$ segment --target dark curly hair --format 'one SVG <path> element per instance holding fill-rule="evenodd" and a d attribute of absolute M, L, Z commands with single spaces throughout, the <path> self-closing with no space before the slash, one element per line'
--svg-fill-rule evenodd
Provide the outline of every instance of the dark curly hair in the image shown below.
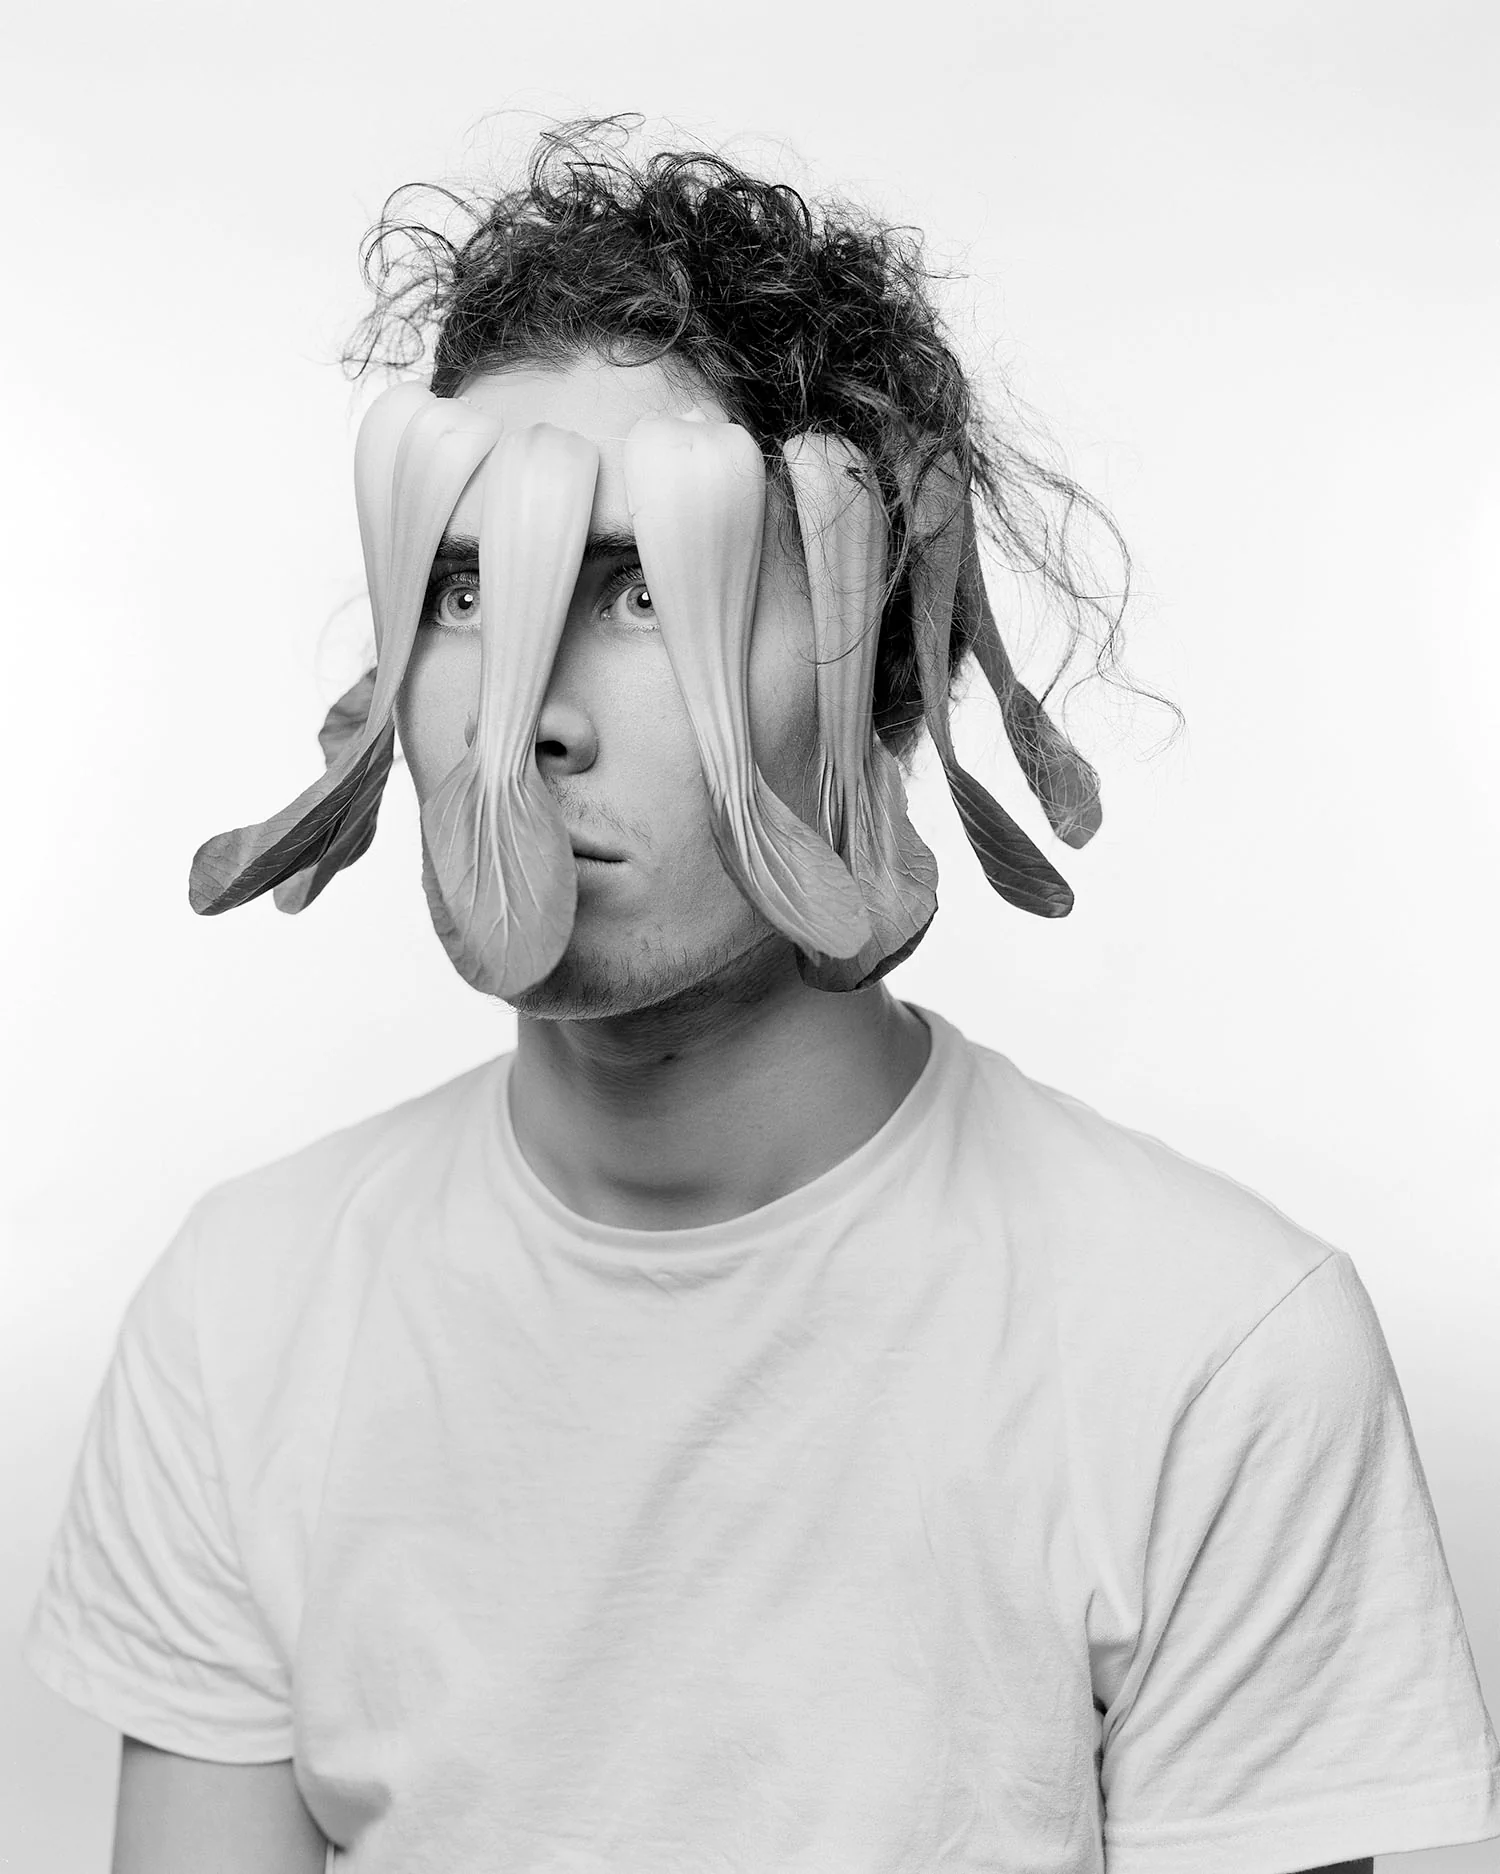
<path fill-rule="evenodd" d="M 910 569 L 924 542 L 912 532 L 913 495 L 937 460 L 950 455 L 974 492 L 976 513 L 1014 571 L 1038 578 L 1069 619 L 1070 646 L 1044 700 L 1097 620 L 1107 627 L 1094 664 L 1101 677 L 1116 666 L 1131 563 L 1118 530 L 1096 499 L 999 432 L 981 409 L 931 300 L 920 237 L 837 200 L 810 206 L 794 188 L 753 178 L 711 151 L 662 151 L 634 161 L 625 148 L 641 118 L 631 114 L 561 124 L 540 134 L 522 185 L 495 191 L 410 183 L 393 194 L 364 240 L 361 269 L 375 300 L 342 355 L 351 378 L 379 366 L 408 371 L 429 362 L 433 393 L 454 396 L 471 375 L 509 362 L 562 363 L 591 352 L 617 362 L 688 366 L 761 445 L 772 481 L 785 488 L 780 443 L 805 429 L 838 433 L 871 461 L 892 536 L 876 674 L 875 727 L 890 748 L 909 761 L 921 728 L 922 708 L 911 625 Z M 1101 525 L 1121 557 L 1120 591 L 1111 598 L 1095 593 L 1068 533 L 1080 511 Z M 949 674 L 955 679 L 969 646 L 974 621 L 956 617 Z M 421 199 L 444 204 L 441 230 L 420 217 Z M 791 500 L 781 510 L 797 526 Z"/>

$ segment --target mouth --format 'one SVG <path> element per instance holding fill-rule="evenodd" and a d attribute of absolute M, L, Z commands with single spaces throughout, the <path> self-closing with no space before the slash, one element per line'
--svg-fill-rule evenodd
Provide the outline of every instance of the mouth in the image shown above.
<path fill-rule="evenodd" d="M 581 861 L 597 864 L 613 864 L 622 862 L 622 856 L 598 847 L 588 840 L 574 839 L 570 842 L 575 858 Z"/>

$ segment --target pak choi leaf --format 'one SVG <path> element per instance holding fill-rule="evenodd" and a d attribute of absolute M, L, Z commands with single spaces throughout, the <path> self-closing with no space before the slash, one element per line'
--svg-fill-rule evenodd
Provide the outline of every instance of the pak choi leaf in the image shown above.
<path fill-rule="evenodd" d="M 936 913 L 937 861 L 910 824 L 901 767 L 873 729 L 873 705 L 886 557 L 886 526 L 866 457 L 840 437 L 805 433 L 783 444 L 803 539 L 812 614 L 819 722 L 819 820 L 821 832 L 852 871 L 870 918 L 873 938 L 853 959 L 814 960 L 798 956 L 804 979 L 821 990 L 848 991 L 878 979 L 914 948 Z"/>
<path fill-rule="evenodd" d="M 1007 735 L 1025 778 L 1059 839 L 1076 849 L 1083 847 L 1102 825 L 1099 775 L 1049 718 L 1033 693 L 1017 677 L 995 624 L 979 559 L 972 504 L 964 512 L 964 540 L 955 604 L 971 624 L 973 653 L 1000 705 Z"/>
<path fill-rule="evenodd" d="M 483 471 L 479 557 L 481 659 L 480 694 L 475 731 L 466 752 L 423 807 L 424 881 L 440 937 L 459 974 L 481 993 L 511 997 L 541 981 L 560 961 L 573 929 L 578 869 L 558 804 L 537 763 L 535 740 L 545 694 L 581 565 L 599 467 L 598 451 L 579 434 L 540 423 L 502 436 Z"/>
<path fill-rule="evenodd" d="M 320 861 L 276 885 L 272 894 L 278 909 L 288 913 L 300 912 L 333 873 L 355 862 L 368 848 L 374 835 L 383 789 L 394 755 L 394 735 L 388 733 L 366 773 L 365 781 L 347 812 L 339 832 Z M 373 666 L 330 707 L 318 737 L 327 766 L 332 767 L 365 729 L 374 693 L 375 671 Z"/>
<path fill-rule="evenodd" d="M 463 488 L 500 434 L 496 423 L 466 405 L 403 383 L 386 392 L 368 411 L 356 450 L 356 491 L 378 646 L 375 680 L 364 726 L 316 782 L 270 820 L 217 835 L 201 846 L 193 861 L 188 897 L 194 911 L 210 916 L 243 904 L 307 869 L 312 876 L 297 886 L 295 910 L 308 903 L 349 856 L 358 835 L 341 844 L 346 826 L 370 816 L 392 758 L 394 704 L 408 662 L 436 549 Z"/>
<path fill-rule="evenodd" d="M 769 788 L 753 756 L 748 704 L 748 671 L 764 524 L 765 468 L 758 446 L 741 425 L 671 417 L 644 417 L 630 430 L 623 451 L 627 496 L 640 555 L 666 648 L 692 727 L 709 796 L 712 832 L 721 861 L 736 885 L 769 923 L 813 958 L 854 958 L 872 941 L 871 924 L 853 879 L 838 855 Z"/>
<path fill-rule="evenodd" d="M 967 836 L 993 890 L 1014 907 L 1045 917 L 1064 917 L 1073 908 L 1073 892 L 1021 828 L 957 759 L 949 719 L 949 660 L 954 604 L 965 536 L 964 519 L 966 495 L 954 458 L 948 453 L 933 466 L 910 495 L 920 551 L 914 564 L 911 582 L 916 653 L 926 723 Z"/>

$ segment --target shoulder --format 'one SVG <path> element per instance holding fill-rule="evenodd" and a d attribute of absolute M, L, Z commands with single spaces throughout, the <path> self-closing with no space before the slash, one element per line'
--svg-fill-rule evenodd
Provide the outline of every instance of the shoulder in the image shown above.
<path fill-rule="evenodd" d="M 1091 1385 L 1106 1395 L 1122 1386 L 1138 1391 L 1148 1370 L 1164 1398 L 1189 1394 L 1301 1283 L 1340 1251 L 1233 1176 L 1192 1159 L 1159 1138 L 1109 1117 L 1075 1096 L 1028 1076 L 1007 1057 L 966 1040 L 971 1076 L 965 1121 L 988 1201 L 1005 1221 L 1008 1249 L 1052 1296 L 1059 1333 L 1087 1367 Z"/>
<path fill-rule="evenodd" d="M 197 1202 L 138 1290 L 122 1330 L 120 1355 L 149 1376 L 156 1393 L 169 1398 L 183 1437 L 206 1439 L 246 1564 L 267 1600 L 285 1613 L 295 1604 L 294 1578 L 315 1523 L 324 1464 L 362 1324 L 390 1260 L 426 1254 L 429 1237 L 455 1191 L 474 1182 L 500 1086 L 502 1061 L 491 1061 L 398 1105 L 213 1187 Z"/>
<path fill-rule="evenodd" d="M 266 1350 L 306 1343 L 312 1360 L 330 1353 L 329 1336 L 343 1336 L 359 1312 L 360 1299 L 392 1243 L 408 1240 L 465 1160 L 481 1150 L 501 1083 L 502 1060 L 491 1060 L 423 1093 L 212 1187 L 194 1204 L 178 1234 L 152 1268 L 137 1303 L 149 1306 L 151 1291 L 174 1297 L 180 1313 L 190 1315 L 205 1373 L 228 1383 L 241 1367 L 266 1369 Z"/>
<path fill-rule="evenodd" d="M 1193 1451 L 1217 1488 L 1247 1442 L 1283 1455 L 1288 1480 L 1307 1475 L 1313 1451 L 1332 1450 L 1351 1462 L 1400 1419 L 1399 1394 L 1378 1320 L 1352 1258 L 1234 1178 L 1027 1075 L 1005 1056 L 968 1044 L 972 1073 L 965 1121 L 978 1131 L 968 1149 L 981 1197 L 1003 1229 L 1013 1294 L 1027 1296 L 1027 1333 L 1041 1340 L 1064 1431 L 1076 1517 L 1098 1581 L 1134 1574 L 1171 1451 Z"/>
<path fill-rule="evenodd" d="M 321 1137 L 294 1152 L 220 1183 L 198 1200 L 188 1218 L 200 1262 L 212 1274 L 240 1258 L 291 1260 L 347 1220 L 364 1216 L 388 1219 L 425 1200 L 491 1113 L 502 1062 L 493 1059 L 393 1107 Z"/>

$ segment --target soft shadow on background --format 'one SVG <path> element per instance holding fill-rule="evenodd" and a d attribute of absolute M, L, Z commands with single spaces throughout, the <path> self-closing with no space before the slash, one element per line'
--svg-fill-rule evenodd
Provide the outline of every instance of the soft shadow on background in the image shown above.
<path fill-rule="evenodd" d="M 31 1681 L 14 1654 L 123 1306 L 191 1203 L 211 1184 L 434 1084 L 511 1045 L 512 1018 L 460 984 L 427 924 L 408 780 L 397 771 L 372 852 L 296 920 L 259 903 L 214 921 L 187 910 L 188 861 L 208 833 L 265 816 L 314 778 L 322 707 L 341 684 L 339 618 L 357 632 L 361 569 L 348 471 L 357 403 L 330 360 L 362 306 L 357 241 L 388 189 L 514 153 L 545 116 L 634 109 L 811 189 L 838 187 L 928 231 L 961 350 L 1033 407 L 1068 468 L 1111 505 L 1138 559 L 1127 667 L 1186 711 L 1190 731 L 1164 752 L 1166 712 L 1090 682 L 1066 719 L 1104 775 L 1105 828 L 1083 854 L 1055 846 L 980 695 L 961 713 L 962 746 L 1077 889 L 1073 917 L 1043 925 L 991 897 L 929 772 L 914 789 L 914 815 L 941 861 L 943 912 L 894 985 L 1044 1080 L 1236 1177 L 1352 1256 L 1377 1305 L 1402 1381 L 1491 1713 L 1500 1713 L 1500 1282 L 1493 940 L 1499 848 L 1493 769 L 1500 667 L 1500 264 L 1495 237 L 1500 16 L 1488 5 L 971 5 L 860 17 L 831 5 L 588 7 L 181 4 L 34 13 L 13 33 L 6 88 L 5 488 L 7 965 L 0 1372 L 0 1870 L 84 1874 L 106 1867 L 118 1739 Z M 1382 1859 L 1418 1874 L 1497 1874 L 1500 1842 Z M 1042 632 L 1024 669 L 1046 681 L 1057 645 Z"/>

